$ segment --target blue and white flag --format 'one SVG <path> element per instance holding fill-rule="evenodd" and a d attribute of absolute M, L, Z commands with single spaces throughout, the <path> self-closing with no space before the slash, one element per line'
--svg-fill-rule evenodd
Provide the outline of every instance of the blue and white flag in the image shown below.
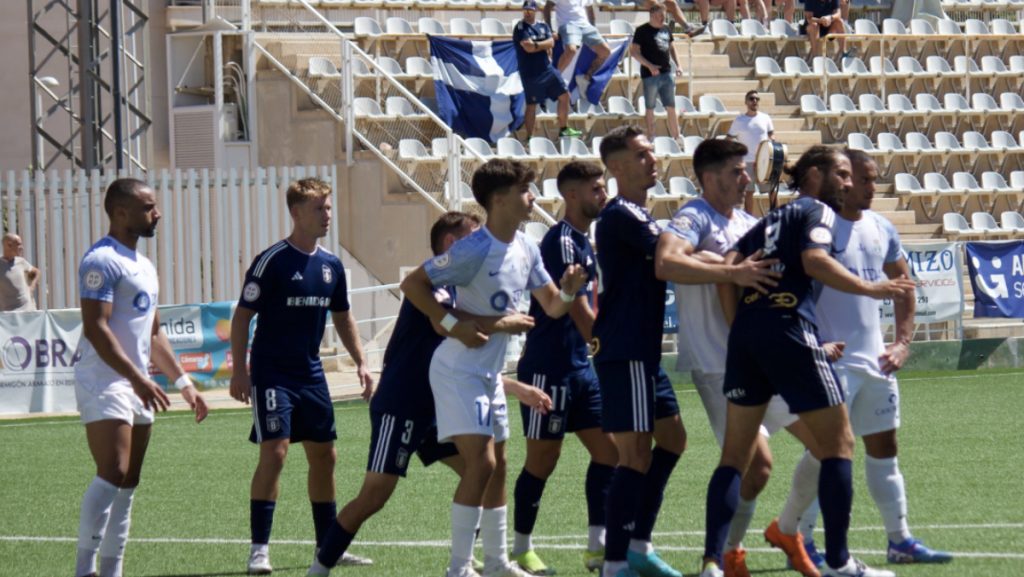
<path fill-rule="evenodd" d="M 1024 318 L 1024 241 L 990 243 L 970 242 L 965 245 L 968 264 L 969 275 L 975 298 L 974 317 L 991 317 Z"/>
<path fill-rule="evenodd" d="M 483 138 L 493 143 L 519 127 L 523 121 L 525 99 L 513 41 L 472 41 L 434 36 L 428 36 L 434 75 L 439 117 L 461 136 Z"/>
<path fill-rule="evenodd" d="M 585 45 L 578 51 L 574 59 L 561 74 L 570 93 L 572 101 L 576 102 L 580 96 L 585 96 L 587 101 L 593 104 L 599 104 L 603 93 L 617 69 L 620 62 L 627 53 L 633 37 L 629 36 L 625 38 L 606 40 L 611 51 L 609 58 L 595 71 L 585 94 L 581 95 L 576 81 L 576 77 L 585 75 L 597 56 L 591 48 Z M 552 62 L 558 64 L 563 50 L 563 46 L 559 38 L 555 44 L 552 54 Z"/>

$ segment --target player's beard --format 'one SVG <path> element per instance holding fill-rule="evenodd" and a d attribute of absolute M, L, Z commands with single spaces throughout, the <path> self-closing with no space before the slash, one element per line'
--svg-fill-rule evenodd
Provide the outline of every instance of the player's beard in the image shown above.
<path fill-rule="evenodd" d="M 846 192 L 844 187 L 831 184 L 826 181 L 821 191 L 820 191 L 818 200 L 826 204 L 836 212 L 840 212 L 842 210 Z"/>
<path fill-rule="evenodd" d="M 158 221 L 154 221 L 151 225 L 147 225 L 139 226 L 134 232 L 140 237 L 146 238 L 150 238 L 154 237 Z"/>

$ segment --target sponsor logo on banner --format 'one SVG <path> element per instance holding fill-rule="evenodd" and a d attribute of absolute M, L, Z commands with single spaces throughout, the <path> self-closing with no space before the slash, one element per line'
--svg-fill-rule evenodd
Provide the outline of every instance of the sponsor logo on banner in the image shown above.
<path fill-rule="evenodd" d="M 937 242 L 937 243 L 903 244 L 904 253 L 913 278 L 917 282 L 916 294 L 915 323 L 930 323 L 958 319 L 961 315 L 963 303 L 962 270 L 962 260 L 960 256 L 960 248 L 955 242 Z M 885 299 L 879 304 L 881 323 L 892 324 L 895 318 L 892 299 Z"/>
<path fill-rule="evenodd" d="M 182 353 L 178 355 L 179 362 L 185 372 L 210 372 L 213 368 L 212 354 L 203 352 L 196 352 L 194 353 Z"/>
<path fill-rule="evenodd" d="M 985 317 L 1024 318 L 1024 242 L 1019 241 L 991 243 L 967 243 L 966 247 L 969 269 L 969 276 L 975 294 L 974 317 Z"/>
<path fill-rule="evenodd" d="M 5 373 L 17 373 L 22 372 L 33 373 L 41 369 L 72 368 L 80 359 L 80 355 L 75 351 L 71 350 L 62 338 L 44 339 L 27 339 L 21 336 L 12 336 L 4 344 L 0 356 L 2 360 L 2 367 Z"/>
<path fill-rule="evenodd" d="M 199 348 L 203 346 L 203 334 L 200 306 L 176 306 L 160 310 L 161 321 L 160 326 L 173 346 L 184 348 Z"/>

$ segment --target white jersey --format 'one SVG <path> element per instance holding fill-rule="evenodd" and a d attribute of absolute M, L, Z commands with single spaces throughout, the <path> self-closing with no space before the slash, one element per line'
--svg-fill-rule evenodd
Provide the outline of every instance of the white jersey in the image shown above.
<path fill-rule="evenodd" d="M 593 4 L 593 0 L 555 0 L 555 11 L 557 19 L 557 25 L 560 27 L 569 24 L 584 23 L 589 24 L 589 20 L 586 8 Z"/>
<path fill-rule="evenodd" d="M 521 299 L 528 297 L 525 293 L 546 285 L 552 280 L 543 265 L 538 246 L 517 230 L 514 240 L 507 244 L 496 239 L 485 226 L 455 243 L 448 252 L 425 261 L 424 268 L 434 286 L 456 286 L 455 308 L 479 316 L 503 316 L 517 312 Z M 475 367 L 476 371 L 496 380 L 503 364 L 509 333 L 494 333 L 483 347 L 469 349 L 456 338 L 446 338 L 435 352 L 435 359 L 441 359 L 445 364 L 464 368 Z"/>
<path fill-rule="evenodd" d="M 820 292 L 816 304 L 817 325 L 823 342 L 836 341 L 846 342 L 842 358 L 835 364 L 836 368 L 856 369 L 882 377 L 878 359 L 884 350 L 878 302 L 873 298 L 845 293 L 819 285 Z M 865 210 L 861 219 L 853 222 L 837 216 L 833 229 L 834 257 L 855 275 L 872 282 L 885 279 L 884 264 L 898 261 L 903 255 L 898 234 L 891 222 L 873 211 Z"/>
<path fill-rule="evenodd" d="M 676 283 L 675 292 L 679 319 L 677 371 L 696 370 L 710 374 L 724 374 L 725 362 L 729 328 L 725 320 L 715 285 L 711 284 L 685 285 Z M 730 219 L 721 214 L 703 199 L 696 199 L 689 202 L 674 215 L 667 230 L 688 241 L 697 252 L 706 251 L 723 255 L 751 228 L 756 224 L 757 219 L 739 208 L 735 208 Z"/>
<path fill-rule="evenodd" d="M 755 160 L 757 148 L 761 142 L 768 139 L 769 134 L 775 130 L 770 115 L 760 112 L 753 116 L 741 114 L 734 119 L 729 131 L 736 139 L 747 147 L 748 151 L 744 158 L 744 162 L 751 163 Z"/>
<path fill-rule="evenodd" d="M 156 311 L 159 288 L 157 273 L 150 260 L 139 252 L 130 249 L 108 235 L 97 242 L 86 252 L 79 266 L 79 286 L 80 298 L 112 303 L 112 311 L 109 321 L 109 328 L 127 356 L 144 374 L 148 374 L 151 350 L 152 330 Z M 116 388 L 131 389 L 127 380 L 103 361 L 85 336 L 80 339 L 77 354 L 81 357 L 75 368 L 75 377 L 81 387 L 96 393 Z"/>

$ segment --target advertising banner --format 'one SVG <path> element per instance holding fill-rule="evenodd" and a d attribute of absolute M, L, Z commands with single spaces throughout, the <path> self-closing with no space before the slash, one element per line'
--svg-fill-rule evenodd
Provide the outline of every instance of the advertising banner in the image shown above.
<path fill-rule="evenodd" d="M 975 297 L 974 310 L 974 317 L 991 317 L 1024 318 L 1024 258 L 1024 241 L 1011 241 L 994 243 L 971 242 L 966 244 L 969 275 Z"/>
<path fill-rule="evenodd" d="M 962 261 L 961 254 L 957 243 L 949 242 L 904 244 L 904 249 L 913 277 L 917 282 L 915 323 L 929 323 L 959 319 L 963 308 Z M 887 299 L 879 303 L 882 324 L 892 324 L 894 320 L 893 302 Z"/>
<path fill-rule="evenodd" d="M 67 412 L 76 410 L 74 386 L 74 366 L 79 359 L 76 352 L 81 334 L 81 317 L 79 309 L 66 309 L 15 313 L 0 313 L 0 414 L 15 414 L 45 412 Z M 182 366 L 202 388 L 225 387 L 229 384 L 232 365 L 230 350 L 230 325 L 234 302 L 217 302 L 201 305 L 165 306 L 159 308 L 162 328 L 168 337 Z M 156 381 L 167 389 L 167 379 L 151 366 L 150 371 Z"/>

